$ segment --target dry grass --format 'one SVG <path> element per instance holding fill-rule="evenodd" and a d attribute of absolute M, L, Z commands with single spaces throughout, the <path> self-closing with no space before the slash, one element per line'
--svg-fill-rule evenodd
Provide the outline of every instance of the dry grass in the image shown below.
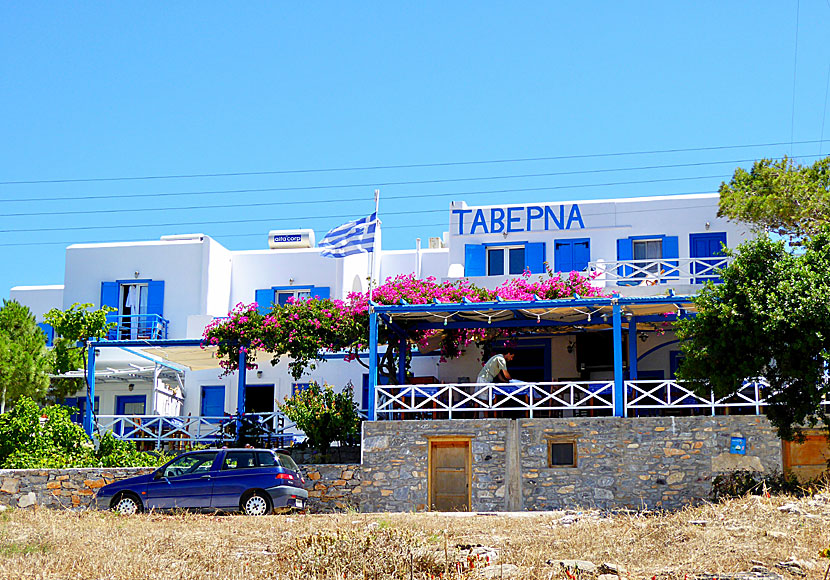
<path fill-rule="evenodd" d="M 562 525 L 564 513 L 462 516 L 439 514 L 376 514 L 298 515 L 257 518 L 186 514 L 121 517 L 111 513 L 16 510 L 0 514 L 0 578 L 182 578 L 271 578 L 292 579 L 437 578 L 449 567 L 453 572 L 443 578 L 475 578 L 481 567 L 457 575 L 454 562 L 466 559 L 469 544 L 494 547 L 499 553 L 493 572 L 503 563 L 520 566 L 517 577 L 570 580 L 557 560 L 572 558 L 623 565 L 629 578 L 680 579 L 699 573 L 730 573 L 748 570 L 760 563 L 782 574 L 786 578 L 822 579 L 827 561 L 818 558 L 818 551 L 830 545 L 830 495 L 813 499 L 747 498 L 660 515 L 619 515 L 608 517 L 579 513 L 575 524 Z M 805 577 L 773 566 L 790 558 L 805 560 Z M 795 501 L 802 513 L 784 513 L 777 507 Z"/>

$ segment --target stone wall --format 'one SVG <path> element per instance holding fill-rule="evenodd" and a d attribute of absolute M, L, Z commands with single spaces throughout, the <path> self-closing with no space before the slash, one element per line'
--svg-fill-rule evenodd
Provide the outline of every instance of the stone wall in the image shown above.
<path fill-rule="evenodd" d="M 454 436 L 469 437 L 472 451 L 471 482 L 471 509 L 476 511 L 541 510 L 575 507 L 624 508 L 676 508 L 709 496 L 712 478 L 718 473 L 742 468 L 767 472 L 781 469 L 781 443 L 765 417 L 749 416 L 601 418 L 365 422 L 363 428 L 363 447 L 361 511 L 406 511 L 426 509 L 429 502 L 428 477 L 429 439 Z M 576 467 L 548 467 L 548 441 L 576 441 Z M 732 436 L 746 438 L 746 455 L 729 453 Z"/>
<path fill-rule="evenodd" d="M 81 508 L 89 505 L 97 489 L 114 481 L 150 472 L 154 468 L 78 468 L 76 469 L 36 469 L 0 470 L 0 505 L 21 508 L 37 505 L 53 508 Z"/>
<path fill-rule="evenodd" d="M 42 469 L 0 470 L 0 506 L 23 508 L 37 505 L 52 508 L 82 509 L 89 505 L 97 489 L 111 482 L 150 472 L 154 468 L 79 468 L 54 470 Z M 350 509 L 358 509 L 360 489 L 360 465 L 310 465 L 301 467 L 306 476 L 306 488 L 309 492 L 309 512 L 323 512 Z"/>
<path fill-rule="evenodd" d="M 447 437 L 469 437 L 471 442 L 472 460 L 472 487 L 471 492 L 473 509 L 480 511 L 505 511 L 508 504 L 506 475 L 508 458 L 505 447 L 510 420 L 439 420 L 363 422 L 361 511 L 406 511 L 427 509 L 429 501 L 427 485 L 429 440 Z"/>
<path fill-rule="evenodd" d="M 526 509 L 541 510 L 575 507 L 622 508 L 677 508 L 709 496 L 713 475 L 737 469 L 747 469 L 763 472 L 782 470 L 781 443 L 766 418 L 754 416 L 691 417 L 540 419 L 520 421 L 522 454 L 521 465 L 522 500 Z M 576 439 L 577 467 L 548 467 L 548 440 Z M 732 436 L 746 438 L 746 455 L 729 453 Z"/>

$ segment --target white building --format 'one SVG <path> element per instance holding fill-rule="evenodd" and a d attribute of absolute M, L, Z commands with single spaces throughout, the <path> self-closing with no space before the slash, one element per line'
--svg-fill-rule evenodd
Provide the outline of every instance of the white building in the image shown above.
<path fill-rule="evenodd" d="M 449 208 L 447 233 L 424 248 L 381 251 L 374 255 L 377 279 L 412 273 L 449 280 L 465 277 L 480 285 L 492 288 L 528 269 L 535 274 L 544 274 L 546 263 L 553 272 L 588 271 L 598 273 L 594 282 L 624 296 L 658 295 L 672 290 L 679 295 L 693 295 L 707 279 L 714 279 L 721 243 L 733 248 L 750 236 L 747 226 L 717 218 L 718 195 L 711 194 L 477 207 L 454 201 Z M 13 287 L 10 297 L 30 307 L 39 318 L 52 307 L 67 308 L 76 302 L 116 307 L 119 325 L 111 340 L 199 339 L 207 323 L 224 315 L 237 303 L 283 302 L 289 296 L 346 297 L 351 291 L 366 291 L 370 253 L 339 259 L 322 258 L 310 235 L 303 238 L 309 247 L 297 247 L 298 233 L 261 249 L 230 251 L 206 234 L 163 236 L 162 240 L 74 245 L 67 247 L 63 286 Z M 103 348 L 96 364 L 96 403 L 98 416 L 145 415 L 215 416 L 237 411 L 237 376 L 221 377 L 217 368 L 206 368 L 196 346 L 178 351 L 133 346 L 127 349 Z M 600 380 L 614 373 L 600 356 L 587 356 L 587 347 L 596 348 L 602 340 L 568 333 L 520 340 L 523 355 L 513 374 L 528 381 Z M 297 386 L 282 361 L 276 368 L 264 361 L 246 376 L 246 412 L 268 412 Z M 671 378 L 679 351 L 672 333 L 640 333 L 636 349 L 639 377 Z M 460 359 L 441 364 L 435 356 L 414 357 L 412 369 L 425 382 L 471 382 L 480 370 L 480 352 L 469 352 Z M 363 367 L 334 357 L 302 380 L 324 382 L 340 387 L 352 382 L 359 403 L 366 408 L 367 373 Z"/>

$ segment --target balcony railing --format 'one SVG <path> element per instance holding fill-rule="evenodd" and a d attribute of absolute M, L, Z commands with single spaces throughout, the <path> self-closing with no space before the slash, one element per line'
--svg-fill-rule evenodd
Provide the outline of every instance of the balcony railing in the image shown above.
<path fill-rule="evenodd" d="M 157 449 L 165 447 L 188 447 L 192 445 L 218 445 L 234 443 L 237 438 L 236 433 L 239 425 L 243 423 L 245 428 L 261 431 L 260 438 L 281 446 L 286 445 L 295 438 L 295 434 L 287 431 L 297 427 L 282 413 L 277 411 L 269 413 L 248 413 L 238 416 L 170 416 L 148 415 L 97 415 L 97 424 L 99 432 L 112 431 L 117 438 L 153 446 Z"/>
<path fill-rule="evenodd" d="M 569 410 L 579 414 L 583 412 L 598 415 L 612 415 L 614 408 L 613 381 L 586 381 L 582 382 L 543 382 L 535 383 L 400 385 L 378 385 L 376 415 L 379 420 L 430 418 L 438 419 L 471 418 L 484 414 L 490 416 L 504 412 L 524 414 L 530 417 L 539 416 L 548 412 Z"/>
<path fill-rule="evenodd" d="M 597 261 L 589 263 L 589 271 L 596 276 L 594 281 L 608 285 L 618 285 L 623 286 L 669 284 L 703 284 L 708 281 L 720 282 L 718 270 L 726 267 L 731 259 L 727 257 L 708 257 L 706 258 L 683 258 L 648 260 Z"/>
<path fill-rule="evenodd" d="M 580 381 L 576 382 L 557 382 L 482 384 L 378 385 L 376 414 L 377 420 L 438 419 L 496 417 L 505 414 L 522 417 L 611 416 L 614 412 L 615 395 L 613 381 Z M 765 405 L 764 390 L 769 385 L 763 380 L 746 381 L 741 389 L 727 397 L 716 399 L 713 395 L 701 398 L 681 382 L 674 380 L 630 380 L 624 382 L 623 409 L 626 417 L 683 414 L 712 415 L 732 413 L 739 414 L 762 414 Z M 822 404 L 830 408 L 830 400 L 824 400 Z"/>
<path fill-rule="evenodd" d="M 167 339 L 169 322 L 168 320 L 157 314 L 119 315 L 107 314 L 107 323 L 116 323 L 116 326 L 109 331 L 107 337 L 108 340 L 132 340 L 155 339 Z"/>

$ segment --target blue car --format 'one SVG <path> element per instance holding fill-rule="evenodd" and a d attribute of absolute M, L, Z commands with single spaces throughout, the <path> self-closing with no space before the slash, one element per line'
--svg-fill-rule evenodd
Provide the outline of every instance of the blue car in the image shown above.
<path fill-rule="evenodd" d="M 270 450 L 245 448 L 195 451 L 183 454 L 151 473 L 118 481 L 100 488 L 96 496 L 96 506 L 101 509 L 110 509 L 125 515 L 129 515 L 146 510 L 160 510 L 183 509 L 203 511 L 241 512 L 250 515 L 266 515 L 278 508 L 305 508 L 309 494 L 304 488 L 305 481 L 296 463 L 287 455 Z"/>

